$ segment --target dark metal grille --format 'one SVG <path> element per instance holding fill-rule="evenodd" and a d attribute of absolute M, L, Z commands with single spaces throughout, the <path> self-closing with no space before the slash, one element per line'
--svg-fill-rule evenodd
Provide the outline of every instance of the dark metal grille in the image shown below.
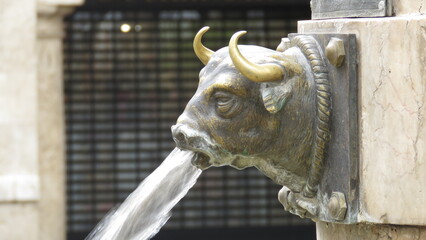
<path fill-rule="evenodd" d="M 203 67 L 192 51 L 192 41 L 195 34 L 202 26 L 208 25 L 212 28 L 203 41 L 209 48 L 216 50 L 226 45 L 234 32 L 245 28 L 249 33 L 242 40 L 243 44 L 253 44 L 275 48 L 283 36 L 296 31 L 296 21 L 307 16 L 306 9 L 266 9 L 259 8 L 234 10 L 131 10 L 115 11 L 81 9 L 67 19 L 67 33 L 65 41 L 65 98 L 67 127 L 68 199 L 68 232 L 89 232 L 110 208 L 124 200 L 149 173 L 153 171 L 175 146 L 171 136 L 170 129 L 197 87 L 199 70 Z M 277 200 L 279 187 L 254 169 L 239 171 L 227 167 L 210 169 L 204 172 L 196 185 L 173 211 L 173 215 L 165 227 L 170 229 L 277 226 L 310 224 L 284 212 Z M 126 33 L 121 31 L 122 24 L 127 24 L 132 28 Z"/>

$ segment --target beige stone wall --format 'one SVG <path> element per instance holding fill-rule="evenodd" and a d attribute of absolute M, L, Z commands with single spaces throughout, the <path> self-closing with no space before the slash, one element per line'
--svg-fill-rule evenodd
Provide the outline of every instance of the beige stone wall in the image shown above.
<path fill-rule="evenodd" d="M 0 76 L 0 166 L 0 235 L 0 239 L 23 240 L 31 239 L 44 240 L 58 240 L 65 239 L 66 230 L 65 203 L 64 115 L 62 89 L 62 41 L 63 33 L 62 18 L 71 11 L 71 6 L 81 4 L 83 0 L 0 0 Z"/>
<path fill-rule="evenodd" d="M 359 214 L 360 221 L 379 223 L 418 225 L 426 225 L 426 123 L 426 79 L 425 75 L 426 59 L 426 16 L 412 16 L 385 18 L 341 19 L 318 21 L 303 21 L 299 23 L 299 33 L 316 32 L 355 33 L 357 37 L 359 57 L 358 74 L 359 87 L 360 133 L 360 196 L 361 210 Z"/>
<path fill-rule="evenodd" d="M 323 223 L 317 223 L 317 240 L 426 240 L 426 227 L 412 227 L 406 226 L 384 225 L 372 225 L 364 224 L 350 225 L 346 225 L 326 223 L 322 222 Z"/>
<path fill-rule="evenodd" d="M 0 224 L 0 235 L 2 239 L 26 239 L 27 236 L 38 236 L 38 219 L 37 202 L 39 198 L 38 159 L 37 124 L 37 83 L 35 45 L 36 35 L 36 3 L 32 0 L 24 0 L 18 1 L 0 0 L 0 23 L 1 27 L 0 34 L 0 167 Z"/>
<path fill-rule="evenodd" d="M 47 239 L 51 240 L 60 239 L 65 239 L 66 229 L 66 221 L 65 160 L 64 151 L 65 147 L 64 118 L 62 76 L 62 15 L 39 13 L 37 50 L 38 66 L 38 128 L 39 158 L 40 186 L 41 195 L 39 202 L 39 239 Z"/>
<path fill-rule="evenodd" d="M 361 209 L 359 216 L 360 221 L 383 223 L 400 224 L 426 225 L 426 105 L 426 79 L 425 75 L 426 59 L 426 16 L 404 16 L 406 17 L 351 19 L 340 19 L 317 21 L 303 21 L 299 23 L 299 33 L 318 32 L 355 33 L 357 37 L 359 57 L 358 74 L 359 87 L 360 131 L 360 187 Z"/>
<path fill-rule="evenodd" d="M 18 202 L 8 203 L 2 202 L 0 205 L 0 239 L 11 240 L 28 240 L 39 239 L 38 236 L 39 229 L 38 220 L 39 217 L 37 204 L 33 203 L 25 202 Z"/>
<path fill-rule="evenodd" d="M 36 6 L 33 0 L 12 1 L 0 0 L 0 22 L 2 27 L 0 31 L 0 134 L 0 185 L 0 201 L 33 201 L 38 199 L 38 194 L 37 139 L 37 84 L 35 48 L 36 32 L 36 14 L 34 10 Z M 27 189 L 30 184 L 34 189 Z"/>
<path fill-rule="evenodd" d="M 394 15 L 399 16 L 406 15 L 425 14 L 426 12 L 426 1 L 424 0 L 392 0 L 393 8 Z"/>

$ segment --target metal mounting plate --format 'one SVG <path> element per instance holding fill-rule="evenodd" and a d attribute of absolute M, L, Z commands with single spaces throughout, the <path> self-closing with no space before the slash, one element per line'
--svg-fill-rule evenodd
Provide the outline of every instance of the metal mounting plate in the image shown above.
<path fill-rule="evenodd" d="M 328 153 L 324 167 L 323 176 L 318 189 L 317 199 L 322 209 L 319 216 L 319 220 L 323 221 L 345 223 L 355 223 L 357 220 L 359 191 L 358 190 L 358 164 L 359 160 L 358 139 L 358 96 L 356 36 L 353 34 L 305 34 L 315 38 L 322 52 L 323 57 L 327 65 L 332 94 L 331 138 L 329 145 Z M 325 55 L 327 44 L 333 39 L 339 39 L 343 41 L 345 54 L 344 60 L 339 67 L 333 66 Z M 336 219 L 327 207 L 329 204 L 331 196 L 335 193 L 343 193 L 346 200 L 347 210 L 343 219 Z M 290 42 L 294 37 L 303 34 L 289 34 Z"/>

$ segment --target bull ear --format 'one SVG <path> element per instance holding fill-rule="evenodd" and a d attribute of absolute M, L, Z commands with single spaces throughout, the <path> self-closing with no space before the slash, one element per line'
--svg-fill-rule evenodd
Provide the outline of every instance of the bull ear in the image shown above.
<path fill-rule="evenodd" d="M 291 84 L 287 81 L 282 81 L 278 82 L 271 82 L 261 83 L 260 90 L 265 108 L 271 113 L 274 114 L 280 111 L 286 103 L 287 101 L 291 96 L 292 89 Z"/>

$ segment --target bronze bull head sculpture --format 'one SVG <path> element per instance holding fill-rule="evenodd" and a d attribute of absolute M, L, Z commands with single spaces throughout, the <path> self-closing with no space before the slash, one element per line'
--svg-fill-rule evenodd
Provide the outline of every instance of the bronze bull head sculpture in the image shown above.
<path fill-rule="evenodd" d="M 301 216 L 315 217 L 319 209 L 314 199 L 329 138 L 329 119 L 331 104 L 326 70 L 322 64 L 320 54 L 308 39 L 294 39 L 293 45 L 283 52 L 276 51 L 256 46 L 237 46 L 238 40 L 245 32 L 238 32 L 232 36 L 228 46 L 214 52 L 202 45 L 201 38 L 209 27 L 203 27 L 194 38 L 194 52 L 205 65 L 200 73 L 198 89 L 187 105 L 185 110 L 172 128 L 173 137 L 179 148 L 190 150 L 197 154 L 192 163 L 202 169 L 212 166 L 222 166 L 227 165 L 240 169 L 248 167 L 255 167 L 278 184 L 285 186 L 286 199 L 281 200 L 286 209 Z"/>

